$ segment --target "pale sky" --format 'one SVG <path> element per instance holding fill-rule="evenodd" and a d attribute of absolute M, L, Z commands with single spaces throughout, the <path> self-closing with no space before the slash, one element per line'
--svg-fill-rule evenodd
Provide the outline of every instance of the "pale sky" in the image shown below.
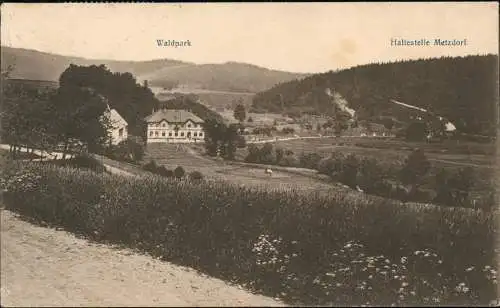
<path fill-rule="evenodd" d="M 446 3 L 233 3 L 161 4 L 94 4 L 90 3 L 56 4 L 1 4 L 1 45 L 94 59 L 135 60 L 146 60 L 166 58 L 199 63 L 221 63 L 229 61 L 245 62 L 269 68 L 297 72 L 321 72 L 381 61 L 386 62 L 402 59 L 426 58 L 445 55 L 454 56 L 473 54 L 498 53 L 498 2 L 471 3 L 462 2 Z M 446 39 L 467 40 L 467 46 L 426 46 L 414 47 L 390 46 L 391 38 L 412 40 L 417 39 Z M 156 39 L 171 40 L 190 40 L 192 47 L 158 47 Z"/>

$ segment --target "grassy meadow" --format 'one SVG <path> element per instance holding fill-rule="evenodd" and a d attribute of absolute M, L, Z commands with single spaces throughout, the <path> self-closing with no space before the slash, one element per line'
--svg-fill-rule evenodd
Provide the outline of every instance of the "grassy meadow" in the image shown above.
<path fill-rule="evenodd" d="M 243 285 L 246 289 L 283 299 L 292 304 L 317 305 L 487 305 L 497 298 L 497 265 L 495 257 L 498 253 L 494 246 L 497 233 L 495 215 L 478 210 L 429 206 L 410 206 L 394 201 L 367 196 L 332 193 L 327 196 L 305 191 L 285 191 L 243 187 L 220 181 L 193 182 L 150 176 L 131 178 L 39 163 L 5 162 L 1 179 L 5 207 L 37 220 L 60 226 L 94 240 L 126 245 L 147 252 L 156 257 L 195 268 L 208 274 Z"/>

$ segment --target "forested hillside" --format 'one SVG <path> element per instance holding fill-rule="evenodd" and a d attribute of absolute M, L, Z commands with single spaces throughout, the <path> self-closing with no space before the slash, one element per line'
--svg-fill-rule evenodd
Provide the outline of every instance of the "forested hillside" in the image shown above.
<path fill-rule="evenodd" d="M 325 88 L 329 87 L 339 93 L 349 102 L 349 106 L 356 110 L 359 118 L 370 118 L 388 115 L 397 116 L 402 108 L 389 102 L 392 98 L 402 102 L 431 110 L 455 123 L 459 131 L 471 134 L 494 135 L 496 131 L 495 126 L 498 83 L 498 55 L 486 55 L 484 56 L 450 57 L 364 65 L 344 70 L 314 75 L 303 79 L 280 84 L 267 91 L 259 93 L 254 97 L 252 108 L 255 112 L 273 112 L 327 114 L 333 112 L 331 100 L 325 93 Z"/>
<path fill-rule="evenodd" d="M 273 70 L 244 63 L 229 62 L 220 64 L 198 64 L 168 59 L 162 59 L 146 61 L 124 61 L 89 59 L 78 57 L 65 56 L 32 50 L 2 46 L 1 51 L 1 66 L 3 70 L 10 65 L 14 68 L 9 78 L 44 80 L 56 81 L 65 69 L 71 64 L 82 66 L 98 65 L 104 65 L 111 71 L 115 73 L 132 73 L 138 81 L 147 80 L 151 86 L 170 88 L 179 85 L 194 89 L 198 89 L 254 93 L 268 89 L 278 83 L 304 77 L 304 74 Z"/>
<path fill-rule="evenodd" d="M 180 95 L 176 98 L 158 103 L 157 108 L 172 109 L 181 109 L 186 110 L 192 113 L 205 121 L 211 119 L 221 122 L 223 121 L 222 116 L 218 113 L 210 109 L 204 105 L 198 102 L 198 97 L 192 93 L 188 95 Z"/>

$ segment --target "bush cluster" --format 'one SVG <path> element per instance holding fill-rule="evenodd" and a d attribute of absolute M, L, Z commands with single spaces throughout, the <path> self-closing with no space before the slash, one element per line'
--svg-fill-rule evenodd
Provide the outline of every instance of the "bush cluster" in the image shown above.
<path fill-rule="evenodd" d="M 95 172 L 100 173 L 106 172 L 106 169 L 103 163 L 99 160 L 89 155 L 85 154 L 81 154 L 72 158 L 56 160 L 45 161 L 41 163 L 47 164 L 51 164 L 63 167 L 68 167 L 91 170 Z"/>
<path fill-rule="evenodd" d="M 143 166 L 143 170 L 150 172 L 154 174 L 159 175 L 166 178 L 172 178 L 181 179 L 186 177 L 186 173 L 183 167 L 179 166 L 172 170 L 167 169 L 165 166 L 158 166 L 154 160 L 153 160 Z M 199 171 L 193 171 L 187 174 L 187 178 L 193 182 L 198 182 L 204 180 L 204 175 Z"/>
<path fill-rule="evenodd" d="M 268 164 L 273 164 L 282 166 L 295 167 L 299 167 L 301 164 L 299 157 L 296 156 L 293 151 L 279 148 L 274 149 L 272 145 L 267 143 L 260 147 L 253 144 L 250 144 L 248 148 L 248 154 L 246 158 L 245 157 L 245 162 L 251 163 Z"/>
<path fill-rule="evenodd" d="M 420 202 L 427 203 L 431 202 L 442 205 L 490 210 L 495 206 L 493 186 L 479 198 L 475 198 L 472 194 L 474 187 L 474 180 L 477 176 L 471 167 L 460 168 L 453 172 L 442 169 L 435 174 L 431 173 L 432 167 L 423 150 L 417 149 L 412 152 L 402 164 L 382 165 L 377 159 L 360 157 L 353 154 L 345 155 L 339 152 L 335 152 L 325 158 L 316 153 L 304 153 L 297 157 L 292 151 L 275 148 L 269 142 L 260 147 L 252 144 L 248 148 L 248 154 L 244 161 L 251 163 L 272 164 L 283 166 L 308 168 L 317 170 L 321 174 L 329 176 L 332 180 L 373 195 L 409 202 Z"/>
<path fill-rule="evenodd" d="M 144 146 L 140 143 L 136 141 L 131 139 L 126 140 L 121 142 L 117 145 L 113 145 L 109 146 L 105 149 L 104 155 L 114 160 L 123 161 L 131 163 L 138 163 L 143 159 L 145 152 Z"/>
<path fill-rule="evenodd" d="M 87 171 L 33 163 L 29 165 L 19 163 L 6 169 L 0 182 L 7 208 L 43 221 L 59 225 L 97 240 L 123 244 L 149 252 L 153 256 L 192 267 L 214 276 L 242 284 L 247 288 L 297 304 L 314 305 L 457 305 L 486 305 L 499 297 L 496 293 L 497 273 L 495 258 L 496 224 L 491 214 L 469 209 L 429 206 L 402 206 L 400 202 L 366 196 L 339 194 L 324 195 L 294 191 L 273 191 L 247 188 L 220 182 L 202 182 L 197 184 L 158 177 L 128 178 L 108 174 L 102 175 Z"/>

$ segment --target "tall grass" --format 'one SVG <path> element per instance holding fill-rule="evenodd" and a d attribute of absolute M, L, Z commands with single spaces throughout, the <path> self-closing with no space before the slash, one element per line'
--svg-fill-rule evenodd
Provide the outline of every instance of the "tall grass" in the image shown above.
<path fill-rule="evenodd" d="M 155 256 L 195 268 L 227 280 L 236 281 L 267 295 L 278 296 L 295 303 L 342 305 L 375 304 L 379 305 L 444 304 L 484 305 L 497 298 L 494 242 L 497 231 L 493 215 L 480 211 L 458 208 L 404 206 L 398 202 L 358 196 L 335 194 L 326 197 L 315 193 L 255 189 L 214 181 L 206 181 L 197 183 L 154 176 L 130 179 L 112 175 L 39 164 L 10 164 L 2 178 L 6 206 L 25 215 L 63 226 L 71 231 L 87 235 L 91 239 L 125 244 L 148 252 Z"/>

